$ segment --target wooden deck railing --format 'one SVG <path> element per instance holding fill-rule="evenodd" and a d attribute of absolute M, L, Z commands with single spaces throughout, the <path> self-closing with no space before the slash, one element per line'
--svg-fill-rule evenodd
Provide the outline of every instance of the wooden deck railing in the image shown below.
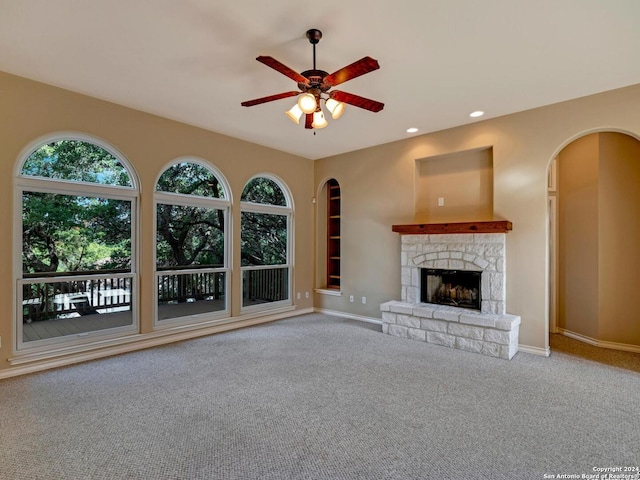
<path fill-rule="evenodd" d="M 244 304 L 251 303 L 273 302 L 289 299 L 289 270 L 287 266 L 282 267 L 271 267 L 251 268 L 245 267 L 243 274 L 243 296 Z"/>
<path fill-rule="evenodd" d="M 34 321 L 47 320 L 64 317 L 72 313 L 83 315 L 98 313 L 98 310 L 107 310 L 125 307 L 130 308 L 133 273 L 105 273 L 101 276 L 89 275 L 85 272 L 77 272 L 75 276 L 69 274 L 61 275 L 44 274 L 41 276 L 25 275 L 25 279 L 21 280 L 22 288 L 23 321 L 27 323 Z"/>
<path fill-rule="evenodd" d="M 77 272 L 60 275 L 47 274 L 26 276 L 21 280 L 23 315 L 23 321 L 29 323 L 36 321 L 63 318 L 71 314 L 88 315 L 111 309 L 130 309 L 133 277 L 132 273 L 109 272 L 99 276 L 91 272 Z M 166 304 L 205 300 L 217 300 L 225 297 L 226 283 L 226 271 L 208 265 L 207 267 L 191 267 L 159 270 L 157 274 L 158 304 Z M 281 301 L 289 299 L 289 266 L 276 267 L 243 267 L 243 304 Z"/>
<path fill-rule="evenodd" d="M 158 300 L 158 304 L 181 303 L 189 301 L 210 300 L 217 300 L 225 296 L 225 280 L 226 272 L 211 267 L 205 268 L 192 268 L 174 268 L 167 270 L 160 271 L 157 276 Z"/>

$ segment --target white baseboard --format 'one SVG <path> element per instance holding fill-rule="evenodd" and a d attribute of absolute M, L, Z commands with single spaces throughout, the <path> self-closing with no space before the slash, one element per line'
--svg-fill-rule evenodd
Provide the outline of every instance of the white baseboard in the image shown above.
<path fill-rule="evenodd" d="M 558 333 L 573 339 L 598 347 L 615 350 L 632 352 L 636 353 L 640 353 L 640 346 L 620 343 L 604 341 L 599 340 L 580 334 L 559 328 Z"/>
<path fill-rule="evenodd" d="M 61 353 L 57 355 L 43 356 L 38 357 L 37 355 L 9 359 L 11 363 L 18 366 L 0 371 L 0 379 L 8 378 L 97 359 L 191 339 L 274 321 L 294 316 L 302 315 L 315 312 L 313 308 L 292 310 L 258 316 L 254 315 L 249 316 L 231 317 L 227 322 L 201 328 L 195 327 L 189 331 L 171 332 L 166 330 L 158 331 L 147 334 L 140 334 L 121 339 L 123 343 L 89 351 Z"/>
<path fill-rule="evenodd" d="M 550 351 L 549 347 L 545 348 L 535 347 L 526 345 L 518 344 L 518 352 L 522 352 L 536 355 L 540 356 L 549 357 L 550 355 Z"/>
<path fill-rule="evenodd" d="M 318 313 L 321 313 L 329 315 L 334 316 L 356 320 L 379 325 L 382 325 L 382 320 L 378 318 L 370 317 L 342 312 L 319 308 L 315 308 L 314 311 Z"/>
<path fill-rule="evenodd" d="M 564 329 L 558 328 L 557 333 L 579 341 L 589 344 L 593 346 L 598 346 L 598 341 L 590 337 L 575 333 Z"/>

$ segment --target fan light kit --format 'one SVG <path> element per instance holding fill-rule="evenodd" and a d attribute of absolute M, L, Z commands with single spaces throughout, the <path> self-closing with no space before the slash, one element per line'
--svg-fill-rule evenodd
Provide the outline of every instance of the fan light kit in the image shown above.
<path fill-rule="evenodd" d="M 322 32 L 317 29 L 311 29 L 306 32 L 306 36 L 313 47 L 313 69 L 298 73 L 270 56 L 260 56 L 255 59 L 297 82 L 299 91 L 291 91 L 243 102 L 240 105 L 247 107 L 295 96 L 299 96 L 297 103 L 285 113 L 294 123 L 298 124 L 303 114 L 305 115 L 305 129 L 318 129 L 326 127 L 328 123 L 323 113 L 322 102 L 333 119 L 337 119 L 344 113 L 345 103 L 374 112 L 379 112 L 385 107 L 383 103 L 372 100 L 349 93 L 336 90 L 329 92 L 331 88 L 342 83 L 380 68 L 377 60 L 370 57 L 365 57 L 329 75 L 326 71 L 316 69 L 316 46 L 322 37 Z"/>

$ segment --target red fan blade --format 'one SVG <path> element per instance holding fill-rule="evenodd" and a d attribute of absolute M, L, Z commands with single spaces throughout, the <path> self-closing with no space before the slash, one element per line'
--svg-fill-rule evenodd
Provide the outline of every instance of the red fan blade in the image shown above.
<path fill-rule="evenodd" d="M 380 102 L 362 97 L 357 95 L 345 92 L 339 91 L 332 91 L 330 94 L 331 98 L 335 99 L 337 101 L 342 102 L 365 109 L 374 112 L 379 112 L 384 108 L 384 104 Z"/>
<path fill-rule="evenodd" d="M 312 129 L 313 117 L 313 113 L 309 114 L 306 114 L 305 117 L 305 128 L 308 129 Z"/>
<path fill-rule="evenodd" d="M 286 92 L 278 94 L 247 101 L 241 103 L 242 106 L 248 107 L 260 104 L 277 100 L 298 95 L 302 92 L 296 91 L 289 91 L 291 92 Z"/>
<path fill-rule="evenodd" d="M 256 58 L 256 60 L 268 66 L 290 78 L 298 83 L 308 84 L 308 79 L 280 62 L 272 57 L 268 56 L 260 56 Z"/>
<path fill-rule="evenodd" d="M 377 60 L 367 56 L 325 77 L 323 80 L 324 85 L 329 87 L 337 85 L 375 70 L 380 68 Z"/>

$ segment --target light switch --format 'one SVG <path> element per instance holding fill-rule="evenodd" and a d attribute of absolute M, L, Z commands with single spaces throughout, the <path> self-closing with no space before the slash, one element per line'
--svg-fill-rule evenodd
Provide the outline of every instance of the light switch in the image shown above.
<path fill-rule="evenodd" d="M 443 207 L 444 205 L 444 197 L 438 197 L 438 205 L 439 207 Z"/>

